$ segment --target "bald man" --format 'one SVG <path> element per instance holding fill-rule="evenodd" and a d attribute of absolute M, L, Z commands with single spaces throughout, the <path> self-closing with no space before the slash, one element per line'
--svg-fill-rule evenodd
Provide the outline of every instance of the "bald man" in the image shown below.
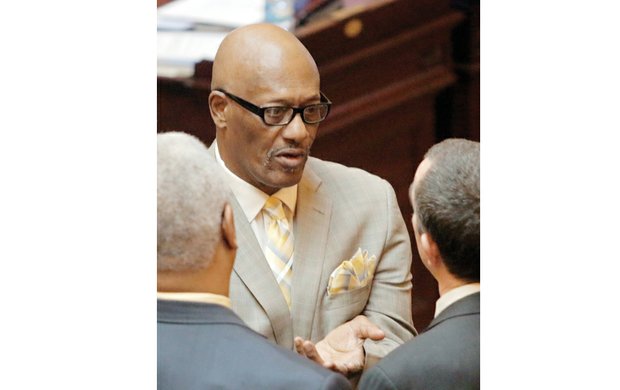
<path fill-rule="evenodd" d="M 319 72 L 311 55 L 294 35 L 273 25 L 258 24 L 235 29 L 222 42 L 214 60 L 209 108 L 216 127 L 216 139 L 210 149 L 226 175 L 236 200 L 232 202 L 238 234 L 239 248 L 231 281 L 231 297 L 233 310 L 252 328 L 279 345 L 296 350 L 326 367 L 348 374 L 358 373 L 415 335 L 411 314 L 411 247 L 409 237 L 392 188 L 388 182 L 364 171 L 309 157 L 310 149 L 317 134 L 319 124 L 329 113 L 331 102 L 321 93 Z"/>

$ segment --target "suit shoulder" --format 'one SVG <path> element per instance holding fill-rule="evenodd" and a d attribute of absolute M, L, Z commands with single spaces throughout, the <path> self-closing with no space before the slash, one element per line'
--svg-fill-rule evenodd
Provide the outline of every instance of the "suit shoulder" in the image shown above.
<path fill-rule="evenodd" d="M 461 388 L 475 388 L 479 382 L 480 360 L 480 350 L 479 325 L 475 321 L 474 315 L 469 318 L 463 317 L 444 322 L 418 336 L 397 348 L 379 362 L 376 366 L 388 378 L 395 383 L 397 388 L 410 388 L 415 382 L 416 388 L 454 388 L 453 378 L 459 378 Z"/>
<path fill-rule="evenodd" d="M 360 381 L 359 386 L 360 389 L 373 390 L 393 390 L 397 390 L 397 387 L 394 383 L 390 378 L 383 370 L 379 365 L 375 365 L 374 367 L 363 375 Z"/>
<path fill-rule="evenodd" d="M 262 372 L 261 379 L 267 379 L 266 373 L 271 372 L 275 372 L 274 383 L 268 386 L 276 386 L 270 388 L 305 388 L 328 389 L 350 389 L 350 382 L 343 376 L 326 369 L 315 363 L 293 352 L 282 347 L 267 341 L 249 328 L 244 328 L 253 336 L 255 343 L 255 352 L 253 360 L 256 372 Z M 243 348 L 245 354 L 248 351 L 247 344 Z M 274 367 L 278 367 L 278 369 L 274 371 Z"/>
<path fill-rule="evenodd" d="M 176 316 L 177 320 L 164 322 L 158 320 L 157 329 L 157 341 L 158 389 L 202 389 L 206 388 L 245 389 L 257 388 L 274 389 L 350 389 L 350 384 L 345 377 L 330 371 L 315 363 L 269 341 L 248 327 L 229 309 L 212 305 L 202 304 L 180 305 L 185 311 Z"/>
<path fill-rule="evenodd" d="M 386 180 L 376 175 L 359 168 L 350 167 L 334 162 L 326 161 L 311 157 L 308 159 L 308 165 L 313 172 L 322 180 L 325 185 L 332 186 L 342 184 L 346 184 L 346 186 L 359 185 L 368 188 L 380 188 L 386 186 L 392 187 Z"/>
<path fill-rule="evenodd" d="M 480 331 L 479 322 L 479 315 L 472 314 L 460 316 L 448 319 L 431 328 L 426 330 L 412 340 L 403 345 L 402 354 L 408 356 L 425 357 L 433 356 L 437 359 L 447 359 L 472 357 L 475 353 L 479 354 Z M 422 358 L 427 361 L 430 359 Z"/>

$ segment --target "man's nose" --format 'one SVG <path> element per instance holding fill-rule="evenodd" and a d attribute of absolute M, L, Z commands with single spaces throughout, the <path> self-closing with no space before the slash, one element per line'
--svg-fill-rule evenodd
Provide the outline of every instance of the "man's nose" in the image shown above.
<path fill-rule="evenodd" d="M 309 136 L 309 132 L 307 126 L 302 119 L 301 113 L 295 113 L 293 118 L 289 124 L 285 126 L 282 131 L 282 135 L 285 139 L 299 143 Z"/>

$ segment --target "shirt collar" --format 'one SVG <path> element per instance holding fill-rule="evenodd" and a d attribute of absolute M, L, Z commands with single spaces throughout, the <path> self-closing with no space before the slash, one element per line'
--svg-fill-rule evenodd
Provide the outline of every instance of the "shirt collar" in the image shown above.
<path fill-rule="evenodd" d="M 480 292 L 480 283 L 471 283 L 453 289 L 449 291 L 443 295 L 437 300 L 436 304 L 436 308 L 434 318 L 435 318 L 444 310 L 449 306 L 459 300 L 475 293 Z"/>
<path fill-rule="evenodd" d="M 231 303 L 230 298 L 223 295 L 208 293 L 200 293 L 178 292 L 157 292 L 157 299 L 166 300 L 182 301 L 191 302 L 206 303 L 217 304 L 231 309 Z"/>
<path fill-rule="evenodd" d="M 226 173 L 227 181 L 232 191 L 240 205 L 249 222 L 252 222 L 261 211 L 265 203 L 270 196 L 240 178 L 228 169 L 221 157 L 216 139 L 214 144 L 216 160 Z M 290 187 L 282 188 L 272 195 L 280 200 L 287 206 L 291 213 L 291 218 L 295 212 L 297 193 L 298 184 Z"/>

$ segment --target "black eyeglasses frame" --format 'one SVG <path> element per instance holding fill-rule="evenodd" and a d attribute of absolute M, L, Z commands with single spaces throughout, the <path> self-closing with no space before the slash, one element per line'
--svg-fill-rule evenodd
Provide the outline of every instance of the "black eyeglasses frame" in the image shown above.
<path fill-rule="evenodd" d="M 248 101 L 228 92 L 222 88 L 213 89 L 222 93 L 238 104 L 242 107 L 260 117 L 265 125 L 272 126 L 284 126 L 289 124 L 295 117 L 299 113 L 304 123 L 309 124 L 317 124 L 326 119 L 329 114 L 332 103 L 321 91 L 320 96 L 321 102 L 317 104 L 312 104 L 302 107 L 280 106 L 270 106 L 260 107 Z M 284 108 L 293 110 L 293 114 L 288 122 L 284 123 L 274 124 L 267 123 L 264 116 L 265 110 L 270 109 L 271 108 Z M 312 122 L 306 120 L 303 113 L 306 108 L 320 105 L 327 105 L 327 111 L 325 115 L 321 120 Z"/>

